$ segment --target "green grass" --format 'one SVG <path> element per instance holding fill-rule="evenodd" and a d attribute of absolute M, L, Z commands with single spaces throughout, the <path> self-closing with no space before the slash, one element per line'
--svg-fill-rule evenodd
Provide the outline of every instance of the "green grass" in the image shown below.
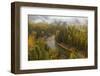
<path fill-rule="evenodd" d="M 29 23 L 28 26 L 28 36 L 31 36 L 33 40 L 30 41 L 32 41 L 31 46 L 32 47 L 28 47 L 28 60 L 42 60 L 57 59 L 63 59 L 63 55 L 61 54 L 64 54 L 64 58 L 69 59 L 85 58 L 87 57 L 87 47 L 88 49 L 87 40 L 88 39 L 87 35 L 88 31 L 87 33 L 87 26 L 85 25 L 57 25 L 45 23 Z M 67 50 L 62 51 L 62 50 L 57 47 L 56 49 L 52 49 L 47 46 L 46 41 L 46 36 L 50 36 L 51 35 L 55 35 L 55 40 L 57 43 L 64 44 L 64 46 L 66 46 L 70 48 L 75 48 L 70 52 Z M 30 43 L 31 42 L 27 43 L 30 44 Z M 34 45 L 32 44 L 33 42 L 34 44 Z M 34 36 L 34 40 L 33 38 Z M 62 52 L 64 53 L 61 53 Z"/>

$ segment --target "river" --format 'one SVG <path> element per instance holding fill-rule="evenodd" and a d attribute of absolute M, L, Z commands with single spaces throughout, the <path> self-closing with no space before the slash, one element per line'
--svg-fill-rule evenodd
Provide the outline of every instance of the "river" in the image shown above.
<path fill-rule="evenodd" d="M 60 57 L 58 58 L 62 59 L 66 59 L 67 58 L 66 54 L 67 56 L 66 51 L 66 50 L 61 47 L 57 45 L 55 38 L 55 35 L 53 35 L 49 37 L 46 39 L 47 46 L 52 49 L 58 49 L 56 50 L 60 52 L 59 53 L 60 55 L 59 54 Z M 55 51 L 55 50 L 54 50 L 54 51 Z"/>

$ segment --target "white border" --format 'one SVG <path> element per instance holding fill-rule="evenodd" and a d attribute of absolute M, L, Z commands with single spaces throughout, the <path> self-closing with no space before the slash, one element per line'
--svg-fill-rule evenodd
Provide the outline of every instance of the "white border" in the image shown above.
<path fill-rule="evenodd" d="M 20 19 L 21 17 L 20 24 L 20 68 L 21 70 L 34 69 L 52 68 L 67 67 L 83 66 L 94 65 L 94 11 L 82 10 L 66 9 L 59 9 L 51 8 L 53 9 L 49 8 L 33 7 L 21 7 L 20 10 Z M 43 15 L 53 15 L 68 16 L 84 16 L 88 17 L 88 58 L 86 59 L 75 59 L 59 60 L 49 60 L 33 61 L 28 61 L 28 14 Z"/>

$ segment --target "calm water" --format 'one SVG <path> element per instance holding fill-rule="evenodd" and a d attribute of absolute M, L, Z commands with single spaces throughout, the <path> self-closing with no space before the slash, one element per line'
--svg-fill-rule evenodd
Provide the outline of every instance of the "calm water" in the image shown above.
<path fill-rule="evenodd" d="M 56 48 L 56 46 L 55 35 L 51 35 L 53 36 L 48 37 L 46 41 L 48 47 L 52 49 Z"/>
<path fill-rule="evenodd" d="M 65 50 L 65 49 L 61 47 L 56 44 L 55 35 L 51 35 L 53 36 L 48 37 L 46 41 L 48 47 L 52 49 L 57 49 L 58 52 L 59 50 L 59 55 L 60 57 L 58 58 L 62 59 L 66 59 L 67 58 L 66 54 L 67 56 L 66 51 L 68 50 Z"/>

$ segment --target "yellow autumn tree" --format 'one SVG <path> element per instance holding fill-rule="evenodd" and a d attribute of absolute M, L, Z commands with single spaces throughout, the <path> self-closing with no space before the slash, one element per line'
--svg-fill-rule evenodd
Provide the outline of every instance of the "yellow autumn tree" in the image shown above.
<path fill-rule="evenodd" d="M 34 47 L 35 43 L 35 37 L 33 33 L 29 35 L 28 40 L 28 48 L 30 48 Z"/>

